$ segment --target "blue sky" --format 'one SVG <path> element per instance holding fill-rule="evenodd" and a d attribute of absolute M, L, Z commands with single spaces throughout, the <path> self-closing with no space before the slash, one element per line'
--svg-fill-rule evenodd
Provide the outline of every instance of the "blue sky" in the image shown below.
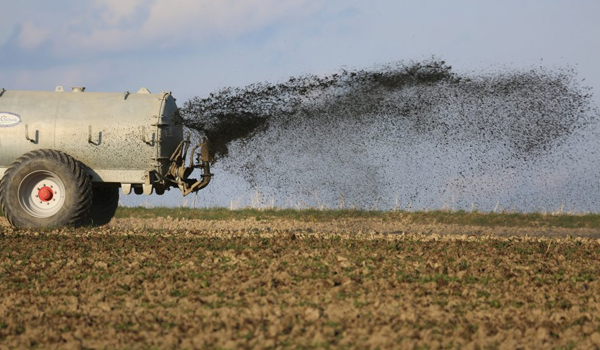
<path fill-rule="evenodd" d="M 423 60 L 434 56 L 445 60 L 460 72 L 481 72 L 515 68 L 524 69 L 542 66 L 548 68 L 573 67 L 595 94 L 594 100 L 600 105 L 600 0 L 565 0 L 493 1 L 471 0 L 448 1 L 348 0 L 96 0 L 79 1 L 66 0 L 2 0 L 0 19 L 0 89 L 53 90 L 55 86 L 86 86 L 88 91 L 134 91 L 143 86 L 154 92 L 171 91 L 180 103 L 193 96 L 205 94 L 225 86 L 241 86 L 260 81 L 281 81 L 290 76 L 308 73 L 325 74 L 341 68 L 363 68 L 400 60 Z M 239 195 L 236 189 L 237 180 L 221 176 L 209 190 L 209 197 L 225 199 L 217 205 L 225 205 Z M 180 195 L 161 200 L 171 204 L 180 203 Z"/>
<path fill-rule="evenodd" d="M 170 90 L 181 100 L 229 85 L 242 85 L 258 81 L 278 81 L 295 74 L 331 72 L 343 66 L 359 68 L 399 60 L 418 60 L 434 56 L 444 59 L 457 69 L 478 71 L 508 67 L 574 66 L 590 86 L 600 89 L 600 20 L 600 1 L 407 1 L 379 0 L 371 1 L 339 0 L 324 1 L 310 0 L 98 0 L 81 1 L 60 0 L 3 1 L 0 25 L 0 71 L 3 87 L 10 89 L 53 89 L 56 85 L 88 87 L 88 91 L 125 91 L 145 86 L 153 91 Z"/>

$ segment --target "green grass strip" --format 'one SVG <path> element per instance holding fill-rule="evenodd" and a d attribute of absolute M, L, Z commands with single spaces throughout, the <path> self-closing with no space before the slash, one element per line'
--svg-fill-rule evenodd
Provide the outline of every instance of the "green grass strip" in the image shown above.
<path fill-rule="evenodd" d="M 262 220 L 285 219 L 314 222 L 344 219 L 376 219 L 384 221 L 401 220 L 417 224 L 448 224 L 468 226 L 495 227 L 527 227 L 550 228 L 600 228 L 600 214 L 556 214 L 534 213 L 493 213 L 458 211 L 451 212 L 447 211 L 385 211 L 317 209 L 269 209 L 265 210 L 248 208 L 232 210 L 225 208 L 204 208 L 200 209 L 159 207 L 155 208 L 131 207 L 119 207 L 116 214 L 116 218 L 147 218 L 168 217 L 180 219 L 219 220 L 240 220 L 249 219 Z"/>

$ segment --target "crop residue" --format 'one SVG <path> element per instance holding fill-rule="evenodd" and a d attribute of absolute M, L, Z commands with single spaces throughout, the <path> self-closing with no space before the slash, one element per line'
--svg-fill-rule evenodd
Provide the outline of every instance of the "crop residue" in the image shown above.
<path fill-rule="evenodd" d="M 400 220 L 356 219 L 345 235 L 332 233 L 325 225 L 339 231 L 338 224 L 347 225 L 348 219 L 318 223 L 289 219 L 200 221 L 174 229 L 170 228 L 181 223 L 170 219 L 129 219 L 114 219 L 110 227 L 48 230 L 13 230 L 0 220 L 2 243 L 0 251 L 0 345 L 4 348 L 34 348 L 117 349 L 133 348 L 186 349 L 277 349 L 286 347 L 312 349 L 518 348 L 544 349 L 573 348 L 592 349 L 600 346 L 599 297 L 600 253 L 596 239 L 577 237 L 579 230 L 570 230 L 568 238 L 533 238 L 529 227 L 509 237 L 496 237 L 497 229 L 471 228 L 471 235 L 448 235 L 454 226 L 434 225 L 418 226 Z M 383 230 L 393 224 L 405 232 L 394 234 L 360 233 L 359 228 L 369 226 Z"/>

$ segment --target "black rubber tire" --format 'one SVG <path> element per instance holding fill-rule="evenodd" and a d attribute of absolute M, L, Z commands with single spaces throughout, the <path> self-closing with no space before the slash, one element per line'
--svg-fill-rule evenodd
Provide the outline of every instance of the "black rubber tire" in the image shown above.
<path fill-rule="evenodd" d="M 92 185 L 87 173 L 84 169 L 83 165 L 72 157 L 62 152 L 48 149 L 41 149 L 32 151 L 23 155 L 10 165 L 0 183 L 0 203 L 2 211 L 10 223 L 16 227 L 34 228 L 45 227 L 80 226 L 85 223 L 92 204 Z M 64 191 L 60 199 L 61 204 L 51 216 L 45 217 L 37 217 L 33 215 L 24 208 L 23 199 L 28 194 L 22 187 L 26 179 L 39 172 L 53 175 L 63 183 Z"/>
<path fill-rule="evenodd" d="M 119 196 L 119 189 L 115 187 L 95 187 L 93 190 L 92 206 L 89 215 L 89 225 L 96 226 L 108 224 L 112 218 L 113 218 L 118 206 Z"/>

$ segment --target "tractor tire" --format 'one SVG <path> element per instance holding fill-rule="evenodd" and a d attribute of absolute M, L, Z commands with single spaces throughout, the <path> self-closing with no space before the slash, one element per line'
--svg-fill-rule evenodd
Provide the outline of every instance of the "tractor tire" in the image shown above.
<path fill-rule="evenodd" d="M 89 215 L 89 225 L 94 226 L 99 226 L 108 224 L 113 217 L 118 206 L 119 196 L 119 189 L 115 187 L 97 187 L 93 189 L 92 206 Z"/>
<path fill-rule="evenodd" d="M 92 184 L 82 164 L 70 156 L 60 151 L 45 149 L 31 151 L 23 155 L 10 165 L 0 183 L 0 206 L 8 221 L 15 227 L 31 228 L 73 226 L 81 226 L 86 220 L 92 204 Z"/>

